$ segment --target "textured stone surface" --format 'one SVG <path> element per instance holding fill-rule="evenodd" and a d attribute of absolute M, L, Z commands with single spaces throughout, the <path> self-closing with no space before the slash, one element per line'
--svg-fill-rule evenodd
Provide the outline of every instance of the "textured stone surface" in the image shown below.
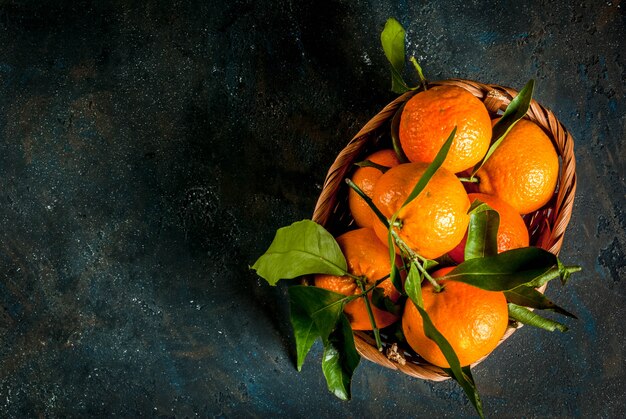
<path fill-rule="evenodd" d="M 537 99 L 554 111 L 575 137 L 580 189 L 561 258 L 584 268 L 565 288 L 553 284 L 547 294 L 579 316 L 565 335 L 523 328 L 474 371 L 489 416 L 620 416 L 626 407 L 625 327 L 626 263 L 625 167 L 626 107 L 625 7 L 616 2 L 493 1 L 405 2 L 330 1 L 308 2 L 232 1 L 227 3 L 166 1 L 155 2 L 0 1 L 0 230 L 0 412 L 3 417 L 118 415 L 239 417 L 296 416 L 473 416 L 473 410 L 456 384 L 418 381 L 364 361 L 355 372 L 352 402 L 341 402 L 328 393 L 319 366 L 321 347 L 315 346 L 301 374 L 295 371 L 284 287 L 267 287 L 248 268 L 269 244 L 276 228 L 309 216 L 326 171 L 338 151 L 362 124 L 392 99 L 387 68 L 377 39 L 386 19 L 395 15 L 408 30 L 408 53 L 417 56 L 430 79 L 460 77 L 519 87 L 530 78 L 537 79 Z"/>

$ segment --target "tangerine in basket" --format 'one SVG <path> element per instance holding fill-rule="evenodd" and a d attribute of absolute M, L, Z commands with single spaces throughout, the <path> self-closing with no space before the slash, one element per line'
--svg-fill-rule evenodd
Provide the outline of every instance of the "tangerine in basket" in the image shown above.
<path fill-rule="evenodd" d="M 554 193 L 559 173 L 559 163 L 557 154 L 550 139 L 538 125 L 526 119 L 522 119 L 511 129 L 495 151 L 475 175 L 479 179 L 478 188 L 480 192 L 498 197 L 512 206 L 521 214 L 526 214 L 539 209 L 547 203 Z"/>
<path fill-rule="evenodd" d="M 346 259 L 349 273 L 356 276 L 365 276 L 368 287 L 378 280 L 389 275 L 391 268 L 388 248 L 380 242 L 371 229 L 363 228 L 347 232 L 336 239 Z M 314 285 L 345 295 L 352 295 L 362 293 L 361 289 L 353 278 L 346 276 L 337 276 L 322 274 L 315 276 Z M 344 313 L 347 317 L 353 330 L 373 330 L 369 317 L 364 299 L 362 297 L 347 303 L 344 307 Z M 372 311 L 378 328 L 384 328 L 397 321 L 399 317 L 389 312 L 379 309 L 371 304 Z M 383 289 L 385 296 L 396 302 L 400 295 L 389 278 L 377 286 Z M 367 294 L 371 301 L 371 292 Z"/>
<path fill-rule="evenodd" d="M 461 282 L 446 280 L 442 280 L 438 282 L 444 289 L 438 293 L 429 282 L 421 288 L 425 309 L 437 329 L 449 342 L 459 359 L 461 366 L 467 366 L 487 355 L 495 348 L 507 329 L 508 323 L 508 311 L 506 299 L 502 292 L 487 291 Z M 414 351 L 431 364 L 445 368 L 450 366 L 436 343 L 425 335 L 421 315 L 411 300 L 407 300 L 402 320 L 403 331 L 407 341 Z M 441 277 L 450 272 L 454 266 L 437 270 L 432 277 Z"/>
<path fill-rule="evenodd" d="M 348 197 L 349 208 L 356 224 L 360 227 L 372 227 L 375 216 L 372 210 L 367 204 L 354 190 L 350 189 Z M 383 173 L 380 169 L 373 167 L 359 167 L 352 176 L 352 181 L 371 199 L 375 184 Z M 375 163 L 387 167 L 392 167 L 397 166 L 400 162 L 394 150 L 390 149 L 385 149 L 375 152 L 365 159 Z"/>
<path fill-rule="evenodd" d="M 490 144 L 492 130 L 490 116 L 484 104 L 472 94 L 460 87 L 444 85 L 434 87 L 416 94 L 406 103 L 401 116 L 398 133 L 402 148 L 409 160 L 413 162 L 432 162 L 452 130 L 456 125 L 457 131 L 443 166 L 452 172 L 457 173 L 472 167 L 481 160 L 486 153 Z"/>
<path fill-rule="evenodd" d="M 487 204 L 499 213 L 499 225 L 497 235 L 497 249 L 499 253 L 510 250 L 529 246 L 529 234 L 523 219 L 513 207 L 504 201 L 495 196 L 478 193 L 470 193 L 468 196 L 471 202 L 478 200 Z M 449 255 L 455 262 L 460 263 L 464 261 L 464 254 L 467 236 L 467 233 L 462 241 L 453 250 L 449 252 Z"/>
<path fill-rule="evenodd" d="M 470 206 L 470 202 L 463 186 L 454 174 L 443 168 L 437 170 L 421 193 L 404 208 L 400 208 L 428 167 L 429 163 L 406 163 L 394 167 L 381 176 L 374 189 L 373 202 L 387 218 L 391 218 L 396 211 L 400 210 L 397 219 L 398 226 L 394 227 L 401 239 L 416 252 L 426 258 L 433 259 L 443 255 L 451 250 L 460 242 L 468 227 L 469 219 L 467 212 Z M 383 243 L 387 243 L 388 229 L 377 219 L 374 224 L 375 233 Z"/>

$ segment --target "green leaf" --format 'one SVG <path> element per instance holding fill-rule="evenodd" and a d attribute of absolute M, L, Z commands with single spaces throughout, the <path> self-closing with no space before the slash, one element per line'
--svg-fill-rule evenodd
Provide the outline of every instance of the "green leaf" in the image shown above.
<path fill-rule="evenodd" d="M 499 225 L 499 214 L 486 204 L 482 203 L 478 200 L 474 200 L 474 204 L 481 203 L 469 212 L 470 218 L 465 249 L 465 260 L 495 255 L 497 254 L 497 237 Z"/>
<path fill-rule="evenodd" d="M 466 260 L 445 276 L 446 279 L 462 282 L 490 291 L 507 291 L 522 285 L 537 287 L 550 280 L 559 276 L 559 272 L 556 267 L 557 259 L 555 255 L 542 249 L 533 247 L 527 247 L 507 251 L 496 255 Z"/>
<path fill-rule="evenodd" d="M 521 323 L 531 326 L 537 327 L 545 330 L 552 331 L 558 330 L 562 332 L 566 332 L 569 329 L 564 325 L 555 321 L 545 318 L 525 308 L 512 303 L 508 303 L 509 317 Z"/>
<path fill-rule="evenodd" d="M 317 338 L 321 337 L 316 325 L 311 316 L 298 304 L 294 304 L 292 299 L 290 299 L 290 319 L 293 329 L 296 343 L 297 365 L 297 370 L 300 371 L 307 355 L 311 348 Z"/>
<path fill-rule="evenodd" d="M 392 91 L 399 94 L 403 93 L 409 90 L 401 75 L 405 66 L 405 30 L 397 20 L 389 17 L 381 34 L 381 43 L 386 57 L 391 65 L 392 81 Z"/>
<path fill-rule="evenodd" d="M 392 120 L 391 126 L 391 130 L 392 144 L 395 152 L 400 162 L 401 163 L 405 163 L 410 162 L 403 150 L 401 144 L 399 137 L 399 126 L 403 110 L 406 104 L 406 101 L 403 105 L 398 108 Z"/>
<path fill-rule="evenodd" d="M 534 87 L 534 81 L 532 78 L 519 92 L 517 96 L 513 98 L 502 116 L 493 128 L 492 143 L 483 159 L 475 166 L 472 172 L 472 178 L 476 173 L 484 164 L 494 152 L 512 128 L 528 111 L 532 98 Z"/>
<path fill-rule="evenodd" d="M 504 292 L 506 298 L 508 302 L 513 303 L 519 306 L 523 306 L 537 309 L 550 310 L 569 317 L 576 318 L 576 316 L 555 304 L 544 295 L 532 287 L 520 286 Z"/>
<path fill-rule="evenodd" d="M 435 266 L 439 265 L 444 266 L 448 266 L 455 265 L 457 262 L 453 259 L 447 254 L 445 254 L 435 259 L 430 262 L 435 262 Z M 424 267 L 427 269 L 430 269 L 428 268 Z"/>
<path fill-rule="evenodd" d="M 495 125 L 493 129 L 494 138 L 498 139 L 502 136 L 506 135 L 507 131 L 518 121 L 526 115 L 531 103 L 534 89 L 534 80 L 530 79 L 527 83 L 511 101 L 507 107 L 503 115 Z"/>
<path fill-rule="evenodd" d="M 429 165 L 426 170 L 409 195 L 403 204 L 401 208 L 407 205 L 421 193 L 437 170 L 441 167 L 447 155 L 453 140 L 456 133 L 457 127 L 455 126 L 447 139 L 444 143 L 433 161 Z"/>
<path fill-rule="evenodd" d="M 277 231 L 274 239 L 267 251 L 256 261 L 252 268 L 271 285 L 275 285 L 279 279 L 290 279 L 309 274 L 327 274 L 341 276 L 345 275 L 347 270 L 346 261 L 339 246 L 331 234 L 318 224 L 310 220 L 304 220 L 294 223 L 290 226 L 281 228 Z"/>
<path fill-rule="evenodd" d="M 331 332 L 335 327 L 343 309 L 344 304 L 349 301 L 350 297 L 320 288 L 312 286 L 306 286 L 296 285 L 288 288 L 291 307 L 298 307 L 297 313 L 301 316 L 308 316 L 314 323 L 314 327 L 325 344 Z M 308 326 L 307 321 L 298 325 Z M 302 334 L 307 333 L 303 329 Z M 303 344 L 303 349 L 307 346 Z"/>
<path fill-rule="evenodd" d="M 562 285 L 566 285 L 570 278 L 572 273 L 577 272 L 579 272 L 583 269 L 579 266 L 565 266 L 559 259 L 557 262 L 557 266 L 559 273 L 559 275 Z"/>
<path fill-rule="evenodd" d="M 538 288 L 542 286 L 546 283 L 553 279 L 560 277 L 561 272 L 557 266 L 554 266 L 536 277 L 531 281 L 523 285 L 535 288 Z"/>
<path fill-rule="evenodd" d="M 405 289 L 408 296 L 411 300 L 417 306 L 423 307 L 423 303 L 422 292 L 421 287 L 422 277 L 418 269 L 415 265 L 415 261 L 410 265 L 410 269 L 405 282 Z"/>
<path fill-rule="evenodd" d="M 423 261 L 422 265 L 425 270 L 429 270 L 440 265 L 440 262 L 436 260 L 427 259 Z"/>
<path fill-rule="evenodd" d="M 425 310 L 416 304 L 416 307 L 422 317 L 424 332 L 428 338 L 434 341 L 442 352 L 451 367 L 446 370 L 452 378 L 454 378 L 461 386 L 472 404 L 481 418 L 484 417 L 481 400 L 469 367 L 461 368 L 459 360 L 453 348 L 447 340 L 436 328 Z"/>
<path fill-rule="evenodd" d="M 328 388 L 334 395 L 343 400 L 349 400 L 351 396 L 351 379 L 355 370 L 359 363 L 360 357 L 355 347 L 353 333 L 349 323 L 345 315 L 341 315 L 337 327 L 330 335 L 324 346 L 324 352 L 322 362 L 322 368 L 327 384 Z"/>
<path fill-rule="evenodd" d="M 400 273 L 396 263 L 395 243 L 392 236 L 391 228 L 389 228 L 388 233 L 388 245 L 390 257 L 391 270 L 390 273 L 390 278 L 396 290 L 402 294 L 404 294 Z M 396 220 L 394 215 L 391 220 L 390 225 Z"/>
<path fill-rule="evenodd" d="M 385 295 L 385 291 L 379 287 L 375 287 L 371 293 L 371 301 L 374 306 L 380 310 L 382 310 L 392 314 L 398 316 L 402 314 L 402 306 L 399 304 L 393 302 L 389 297 Z"/>
<path fill-rule="evenodd" d="M 397 94 L 402 94 L 412 89 L 406 84 L 406 83 L 401 75 L 396 69 L 392 67 L 391 70 L 392 80 L 392 84 L 391 91 Z"/>

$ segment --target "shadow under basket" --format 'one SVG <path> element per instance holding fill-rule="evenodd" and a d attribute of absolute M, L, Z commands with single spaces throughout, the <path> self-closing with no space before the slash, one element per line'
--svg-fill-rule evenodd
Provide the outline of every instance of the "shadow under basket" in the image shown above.
<path fill-rule="evenodd" d="M 354 169 L 354 163 L 361 161 L 368 155 L 379 149 L 392 147 L 391 138 L 391 122 L 396 113 L 417 91 L 411 91 L 400 96 L 369 120 L 338 155 L 329 170 L 315 208 L 312 219 L 337 236 L 352 228 L 354 223 L 347 204 L 348 188 L 344 180 Z M 561 248 L 565 231 L 571 216 L 576 186 L 575 162 L 572 137 L 552 112 L 533 100 L 525 117 L 542 128 L 552 141 L 560 160 L 559 178 L 552 199 L 542 208 L 523 217 L 530 234 L 530 245 L 540 247 L 554 254 L 558 254 Z M 427 362 L 405 345 L 395 346 L 393 336 L 385 335 L 383 330 L 382 338 L 384 350 L 379 352 L 371 332 L 355 332 L 355 345 L 361 356 L 373 362 L 418 378 L 439 381 L 450 378 L 444 370 Z M 453 85 L 467 90 L 484 103 L 492 118 L 501 114 L 518 92 L 510 88 L 461 79 L 451 79 L 429 83 L 429 87 L 440 85 Z M 507 339 L 521 325 L 510 325 L 500 343 Z M 539 290 L 544 291 L 545 286 Z M 478 364 L 482 359 L 473 364 Z"/>

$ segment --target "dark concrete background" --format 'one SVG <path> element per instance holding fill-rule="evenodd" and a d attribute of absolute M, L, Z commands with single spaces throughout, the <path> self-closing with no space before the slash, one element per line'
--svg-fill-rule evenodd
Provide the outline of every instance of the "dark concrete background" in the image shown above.
<path fill-rule="evenodd" d="M 355 373 L 352 402 L 341 402 L 328 393 L 319 365 L 321 350 L 316 345 L 301 374 L 294 371 L 284 286 L 270 288 L 247 269 L 269 244 L 276 228 L 310 216 L 329 164 L 348 139 L 394 95 L 388 91 L 389 77 L 378 36 L 387 17 L 395 15 L 408 30 L 408 53 L 417 56 L 430 79 L 462 77 L 520 88 L 529 78 L 537 78 L 537 99 L 554 112 L 575 136 L 580 188 L 561 259 L 584 268 L 565 288 L 553 283 L 547 294 L 580 317 L 565 335 L 523 328 L 474 371 L 489 416 L 549 416 L 620 417 L 626 406 L 625 326 L 626 267 L 624 138 L 626 134 L 626 17 L 621 2 L 490 1 L 404 2 L 333 1 L 311 2 L 232 1 L 220 4 L 202 1 L 0 1 L 0 409 L 0 417 L 118 415 L 229 417 L 304 416 L 388 417 L 473 416 L 473 410 L 456 384 L 419 381 L 364 361 Z"/>

